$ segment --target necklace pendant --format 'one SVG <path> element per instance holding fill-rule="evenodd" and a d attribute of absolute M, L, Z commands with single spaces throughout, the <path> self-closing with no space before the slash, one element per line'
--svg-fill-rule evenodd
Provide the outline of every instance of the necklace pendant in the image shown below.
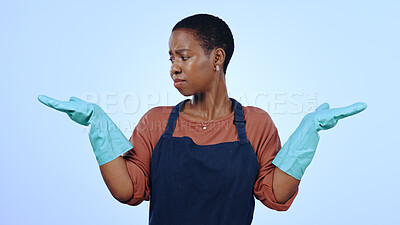
<path fill-rule="evenodd" d="M 207 129 L 206 126 L 203 126 L 203 130 L 206 130 Z"/>

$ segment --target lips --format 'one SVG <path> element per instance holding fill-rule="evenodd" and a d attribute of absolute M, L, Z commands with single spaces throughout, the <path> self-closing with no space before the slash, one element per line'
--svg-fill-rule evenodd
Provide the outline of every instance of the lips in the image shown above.
<path fill-rule="evenodd" d="M 174 79 L 174 86 L 177 87 L 178 87 L 186 83 L 186 80 L 180 79 Z"/>

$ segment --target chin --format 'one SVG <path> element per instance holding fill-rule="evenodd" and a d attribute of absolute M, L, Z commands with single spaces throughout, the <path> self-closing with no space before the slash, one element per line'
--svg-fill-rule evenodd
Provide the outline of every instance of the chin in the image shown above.
<path fill-rule="evenodd" d="M 194 95 L 191 93 L 179 91 L 183 96 L 188 97 Z"/>
<path fill-rule="evenodd" d="M 194 95 L 194 93 L 190 91 L 182 89 L 177 89 L 183 96 L 188 97 Z"/>
<path fill-rule="evenodd" d="M 202 90 L 196 87 L 192 87 L 184 86 L 182 87 L 175 87 L 183 96 L 187 97 L 195 95 L 202 95 L 202 93 L 204 93 Z"/>

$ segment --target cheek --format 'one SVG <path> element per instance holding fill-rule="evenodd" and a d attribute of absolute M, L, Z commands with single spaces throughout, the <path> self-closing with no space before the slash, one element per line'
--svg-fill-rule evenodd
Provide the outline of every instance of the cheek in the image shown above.
<path fill-rule="evenodd" d="M 204 59 L 196 62 L 191 65 L 191 71 L 195 76 L 196 79 L 204 80 L 205 81 L 210 79 L 214 74 L 213 67 L 211 66 L 209 61 Z"/>

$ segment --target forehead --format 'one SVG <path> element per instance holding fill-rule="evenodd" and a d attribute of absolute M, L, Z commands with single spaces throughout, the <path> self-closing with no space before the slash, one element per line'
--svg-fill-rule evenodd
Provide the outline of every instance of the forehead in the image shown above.
<path fill-rule="evenodd" d="M 169 47 L 171 52 L 171 50 L 173 51 L 181 49 L 189 49 L 194 51 L 198 50 L 202 50 L 198 40 L 197 40 L 192 32 L 179 29 L 181 30 L 176 30 L 172 32 L 169 41 Z"/>

